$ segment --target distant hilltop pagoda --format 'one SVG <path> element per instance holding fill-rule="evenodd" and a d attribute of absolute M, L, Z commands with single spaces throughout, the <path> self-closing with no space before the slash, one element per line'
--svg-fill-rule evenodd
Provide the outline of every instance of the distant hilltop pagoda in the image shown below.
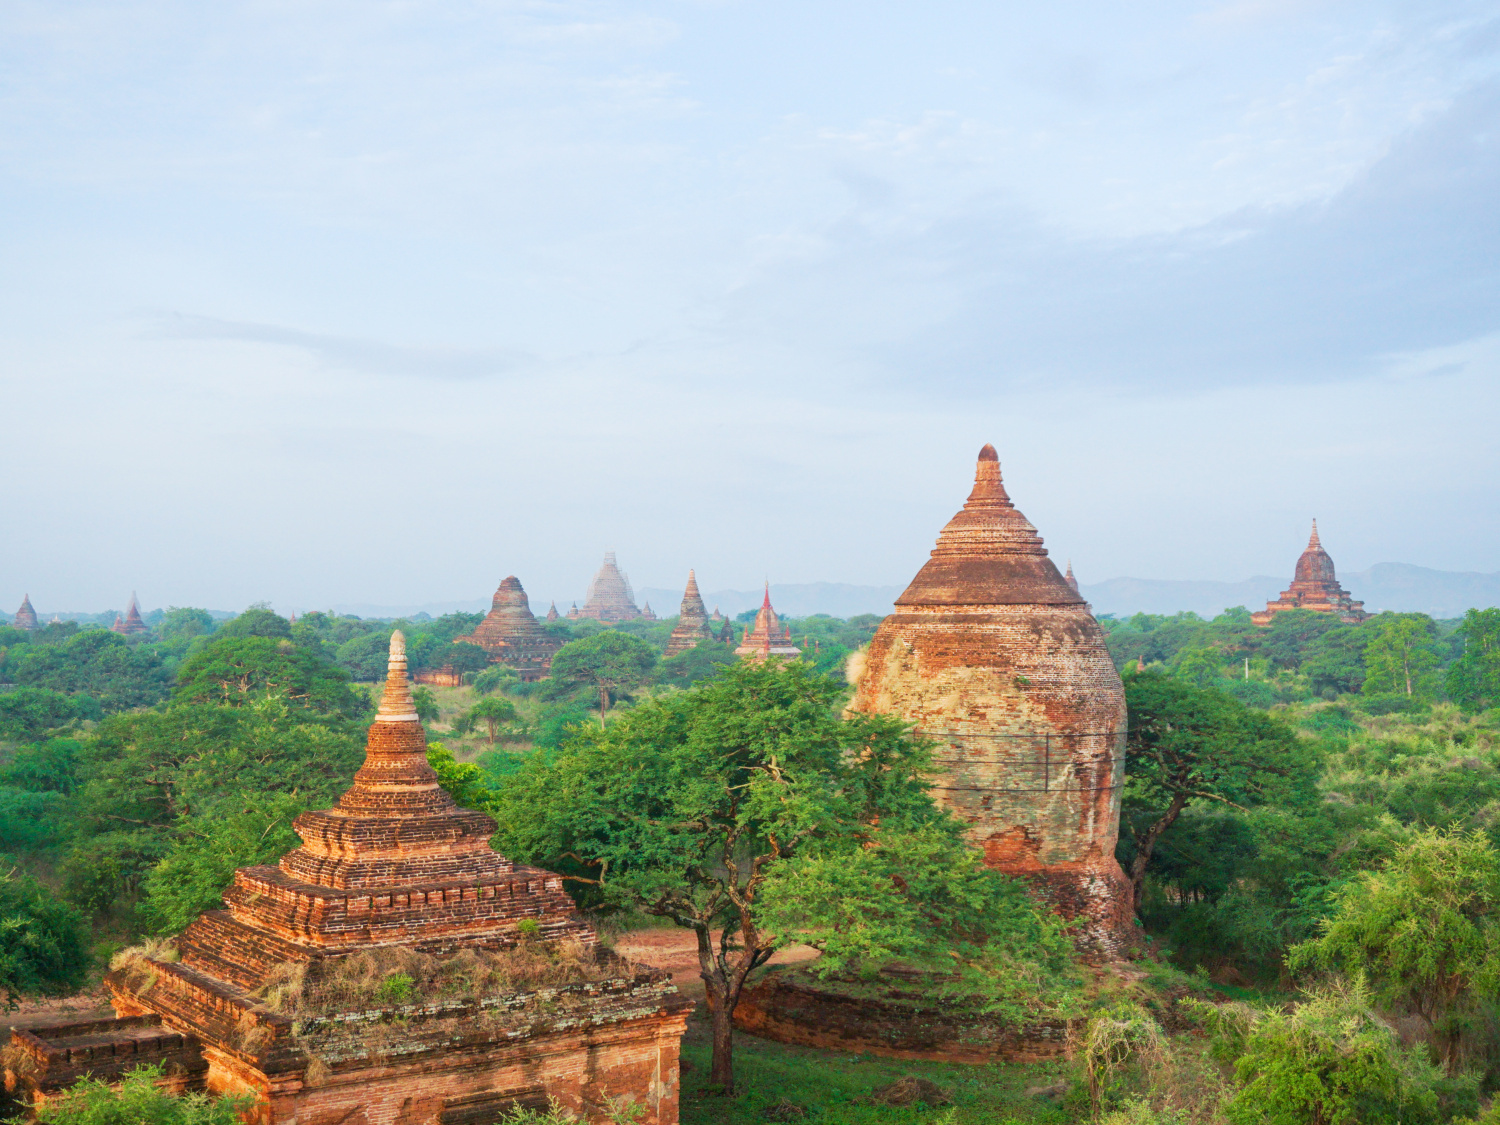
<path fill-rule="evenodd" d="M 116 620 L 110 627 L 111 631 L 126 636 L 139 636 L 149 633 L 149 629 L 141 617 L 136 596 L 133 591 L 127 612 L 123 617 L 117 614 Z"/>
<path fill-rule="evenodd" d="M 715 640 L 715 632 L 709 624 L 707 613 L 696 580 L 694 571 L 690 570 L 679 613 L 679 619 L 670 636 L 663 656 L 667 658 L 692 649 L 703 640 Z"/>
<path fill-rule="evenodd" d="M 29 600 L 29 594 L 26 594 L 12 621 L 12 627 L 29 631 L 34 631 L 40 628 L 39 619 Z"/>
<path fill-rule="evenodd" d="M 500 584 L 492 599 L 492 608 L 473 633 L 455 638 L 456 642 L 465 642 L 479 646 L 489 654 L 491 662 L 516 669 L 522 682 L 533 682 L 549 675 L 552 657 L 563 642 L 538 622 L 530 610 L 527 596 L 517 576 L 507 576 Z M 556 620 L 555 604 L 548 619 Z"/>
<path fill-rule="evenodd" d="M 607 551 L 600 569 L 591 583 L 584 606 L 576 613 L 579 618 L 590 618 L 605 622 L 617 622 L 637 619 L 642 615 L 634 602 L 633 594 L 627 577 L 619 570 L 614 551 Z"/>
<path fill-rule="evenodd" d="M 483 1125 L 504 1121 L 516 1108 L 546 1109 L 550 1097 L 585 1124 L 605 1125 L 615 1102 L 633 1106 L 640 1125 L 677 1125 L 680 1039 L 692 1002 L 679 994 L 667 972 L 636 966 L 602 950 L 556 874 L 517 863 L 490 849 L 495 823 L 488 815 L 457 806 L 427 761 L 427 742 L 407 680 L 403 634 L 392 633 L 388 675 L 361 769 L 333 809 L 301 813 L 292 824 L 302 842 L 275 865 L 240 867 L 223 897 L 226 909 L 206 911 L 172 941 L 169 954 L 124 954 L 105 978 L 117 1018 L 79 1022 L 59 1020 L 13 1032 L 4 1061 L 6 1085 L 36 1105 L 88 1075 L 111 1083 L 142 1062 L 162 1066 L 163 1084 L 251 1098 L 243 1120 L 258 1125 Z"/>
<path fill-rule="evenodd" d="M 943 528 L 930 557 L 876 631 L 850 709 L 898 715 L 935 743 L 934 797 L 968 825 L 968 837 L 991 867 L 1029 880 L 1060 914 L 1079 923 L 1077 942 L 1091 957 L 1120 957 L 1133 942 L 1132 890 L 1115 856 L 1124 772 L 1126 709 L 1123 686 L 1085 600 L 1056 569 L 1033 525 L 1015 508 L 1004 487 L 996 451 L 987 444 L 979 453 L 974 488 L 960 512 Z"/>
<path fill-rule="evenodd" d="M 802 654 L 801 649 L 792 643 L 789 629 L 782 624 L 771 604 L 767 582 L 762 605 L 751 627 L 747 630 L 735 652 L 740 658 L 761 662 L 773 656 L 785 659 L 798 659 Z"/>
<path fill-rule="evenodd" d="M 1302 609 L 1334 615 L 1347 624 L 1358 624 L 1368 617 L 1363 608 L 1363 602 L 1354 600 L 1337 582 L 1333 560 L 1322 547 L 1314 519 L 1309 544 L 1297 561 L 1291 586 L 1276 600 L 1267 603 L 1266 610 L 1251 614 L 1251 621 L 1258 626 L 1269 626 L 1276 614 L 1294 609 Z"/>

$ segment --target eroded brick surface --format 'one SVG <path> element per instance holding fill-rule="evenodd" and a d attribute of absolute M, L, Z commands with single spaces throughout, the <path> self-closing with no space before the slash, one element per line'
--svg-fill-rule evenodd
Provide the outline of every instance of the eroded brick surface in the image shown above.
<path fill-rule="evenodd" d="M 964 507 L 943 530 L 930 558 L 877 631 L 858 681 L 852 708 L 906 717 L 937 745 L 935 795 L 969 826 L 969 837 L 995 868 L 1027 878 L 1060 913 L 1081 923 L 1080 946 L 1094 956 L 1119 956 L 1133 940 L 1129 887 L 1113 854 L 1118 834 L 1126 718 L 1123 688 L 1089 607 L 1052 564 L 1035 529 L 1009 500 L 992 447 L 986 446 L 977 465 L 975 486 Z"/>

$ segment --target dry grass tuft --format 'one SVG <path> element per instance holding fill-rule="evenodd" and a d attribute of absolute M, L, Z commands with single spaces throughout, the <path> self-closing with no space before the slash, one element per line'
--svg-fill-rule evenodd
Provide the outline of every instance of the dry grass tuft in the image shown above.
<path fill-rule="evenodd" d="M 306 1017 L 499 996 L 538 987 L 605 979 L 616 972 L 579 942 L 527 943 L 502 951 L 467 949 L 443 958 L 404 947 L 377 948 L 315 963 L 287 963 L 272 971 L 257 994 L 265 1008 L 285 1015 Z"/>

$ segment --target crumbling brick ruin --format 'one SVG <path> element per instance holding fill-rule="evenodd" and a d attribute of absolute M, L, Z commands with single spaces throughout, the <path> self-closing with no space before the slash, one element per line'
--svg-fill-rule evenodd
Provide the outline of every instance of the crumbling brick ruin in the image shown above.
<path fill-rule="evenodd" d="M 1299 608 L 1334 615 L 1347 624 L 1358 624 L 1367 618 L 1362 602 L 1353 600 L 1337 581 L 1333 561 L 1322 547 L 1315 519 L 1308 545 L 1297 561 L 1292 584 L 1278 599 L 1267 604 L 1266 609 L 1252 614 L 1252 622 L 1259 626 L 1269 626 L 1277 613 Z"/>
<path fill-rule="evenodd" d="M 518 578 L 509 575 L 500 584 L 492 599 L 492 608 L 473 633 L 455 638 L 484 648 L 493 663 L 514 668 L 524 683 L 539 680 L 550 674 L 551 659 L 563 642 L 538 622 L 529 607 L 529 600 Z M 549 619 L 555 619 L 555 605 Z"/>
<path fill-rule="evenodd" d="M 595 932 L 577 915 L 556 874 L 514 863 L 489 848 L 493 820 L 455 805 L 426 761 L 426 738 L 411 701 L 401 632 L 392 636 L 389 677 L 356 782 L 332 809 L 300 815 L 293 826 L 304 842 L 275 865 L 241 868 L 224 897 L 226 909 L 207 911 L 176 939 L 173 952 L 122 957 L 106 979 L 118 1019 L 17 1031 L 6 1054 L 8 1086 L 43 1100 L 89 1071 L 112 1079 L 137 1062 L 163 1061 L 168 1084 L 254 1098 L 253 1125 L 488 1125 L 517 1105 L 544 1106 L 550 1096 L 590 1121 L 605 1120 L 613 1099 L 641 1106 L 643 1125 L 676 1125 L 679 1041 L 689 1007 L 665 973 L 634 966 L 597 950 Z"/>
<path fill-rule="evenodd" d="M 969 826 L 969 837 L 992 867 L 1030 880 L 1062 915 L 1080 921 L 1079 946 L 1092 956 L 1118 957 L 1133 940 L 1130 887 L 1114 855 L 1119 822 L 1126 725 L 1124 690 L 1087 604 L 1050 561 L 1041 539 L 1005 493 L 996 452 L 987 444 L 979 454 L 974 488 L 963 508 L 943 529 L 928 560 L 875 633 L 851 708 L 902 716 L 937 746 L 934 795 Z"/>

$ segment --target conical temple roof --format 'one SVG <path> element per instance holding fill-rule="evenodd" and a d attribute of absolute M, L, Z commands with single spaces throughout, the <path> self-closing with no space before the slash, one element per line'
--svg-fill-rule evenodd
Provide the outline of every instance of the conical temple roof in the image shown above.
<path fill-rule="evenodd" d="M 15 628 L 33 630 L 39 628 L 38 618 L 30 602 L 29 593 L 23 596 L 23 601 L 14 616 L 12 624 Z"/>
<path fill-rule="evenodd" d="M 580 611 L 581 616 L 606 621 L 632 620 L 640 616 L 640 612 L 634 602 L 633 593 L 628 580 L 619 568 L 613 551 L 608 551 L 599 570 L 590 586 L 584 607 Z"/>
<path fill-rule="evenodd" d="M 1337 586 L 1335 566 L 1332 559 L 1322 547 L 1315 518 L 1307 547 L 1299 558 L 1294 571 L 1294 583 L 1312 583 L 1331 588 Z"/>
<path fill-rule="evenodd" d="M 692 619 L 698 622 L 706 621 L 707 617 L 706 607 L 700 594 L 694 571 L 690 569 L 689 575 L 680 608 L 680 616 L 683 620 Z"/>
<path fill-rule="evenodd" d="M 1011 605 L 1015 604 L 1084 605 L 1084 600 L 1066 581 L 1049 558 L 1035 527 L 1016 509 L 1004 487 L 996 450 L 987 443 L 978 454 L 974 486 L 963 508 L 944 526 L 929 560 L 895 603 L 899 606 L 942 605 Z"/>

